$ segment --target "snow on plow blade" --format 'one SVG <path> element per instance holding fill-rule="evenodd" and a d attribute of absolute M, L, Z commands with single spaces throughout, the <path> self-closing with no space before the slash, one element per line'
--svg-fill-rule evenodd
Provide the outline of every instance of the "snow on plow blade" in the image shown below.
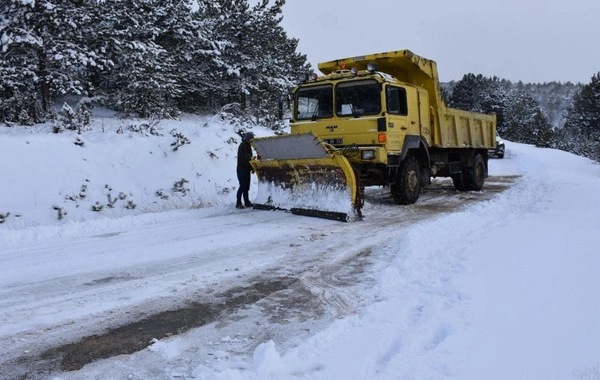
<path fill-rule="evenodd" d="M 360 216 L 360 204 L 357 200 L 357 183 L 351 164 L 342 155 L 330 150 L 312 133 L 304 134 L 278 136 L 251 140 L 259 158 L 250 162 L 258 176 L 258 192 L 254 208 L 265 209 L 280 209 L 289 210 L 293 213 L 330 219 L 346 221 L 353 215 Z"/>

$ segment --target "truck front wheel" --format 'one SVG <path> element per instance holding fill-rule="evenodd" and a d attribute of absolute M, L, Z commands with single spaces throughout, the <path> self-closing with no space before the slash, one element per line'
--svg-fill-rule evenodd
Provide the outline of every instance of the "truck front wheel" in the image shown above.
<path fill-rule="evenodd" d="M 397 170 L 395 184 L 390 186 L 391 193 L 396 203 L 403 205 L 413 204 L 418 200 L 421 190 L 420 171 L 418 163 L 414 157 L 407 157 L 400 165 Z"/>

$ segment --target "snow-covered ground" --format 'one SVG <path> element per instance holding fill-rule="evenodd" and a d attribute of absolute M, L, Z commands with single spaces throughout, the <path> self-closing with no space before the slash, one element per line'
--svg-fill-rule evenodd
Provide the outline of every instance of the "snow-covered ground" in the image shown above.
<path fill-rule="evenodd" d="M 0 159 L 1 165 L 0 214 L 10 213 L 0 227 L 0 378 L 109 379 L 600 379 L 600 257 L 595 239 L 600 233 L 600 166 L 588 160 L 558 151 L 507 142 L 506 159 L 490 159 L 490 177 L 482 192 L 460 194 L 441 182 L 410 207 L 395 206 L 379 189 L 369 192 L 362 222 L 343 223 L 267 211 L 234 209 L 236 148 L 239 140 L 232 127 L 208 117 L 187 116 L 181 121 L 161 122 L 162 137 L 127 130 L 132 121 L 95 117 L 93 130 L 82 134 L 49 134 L 50 127 L 15 129 L 0 127 Z M 88 338 L 91 345 L 105 335 L 111 343 L 123 338 L 114 328 L 131 325 L 144 340 L 141 351 L 98 360 L 71 372 L 65 362 L 77 362 L 77 352 L 95 352 L 86 345 L 64 346 Z M 154 315 L 178 309 L 170 318 L 174 332 L 150 326 Z M 174 128 L 192 142 L 173 152 Z M 144 336 L 141 326 L 160 335 Z M 96 202 L 105 206 L 99 211 L 91 211 Z M 257 136 L 269 133 L 254 129 Z"/>

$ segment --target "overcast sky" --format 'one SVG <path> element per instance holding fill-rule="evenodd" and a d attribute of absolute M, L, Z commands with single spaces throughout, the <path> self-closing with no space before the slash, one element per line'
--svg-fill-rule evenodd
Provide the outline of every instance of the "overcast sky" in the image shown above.
<path fill-rule="evenodd" d="M 318 0 L 288 0 L 284 8 L 283 26 L 290 36 L 300 39 L 299 50 L 306 55 L 315 70 L 319 62 L 371 53 L 408 49 L 417 54 L 437 61 L 441 81 L 460 80 L 465 73 L 493 75 L 513 81 L 533 82 L 566 81 L 589 83 L 592 76 L 600 70 L 600 0 L 440 0 L 418 1 L 384 0 L 350 0 L 340 1 Z"/>

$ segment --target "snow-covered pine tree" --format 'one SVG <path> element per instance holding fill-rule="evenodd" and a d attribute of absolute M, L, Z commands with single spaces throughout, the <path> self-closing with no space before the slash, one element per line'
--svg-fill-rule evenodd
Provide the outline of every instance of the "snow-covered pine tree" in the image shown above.
<path fill-rule="evenodd" d="M 500 134 L 506 133 L 505 120 L 505 110 L 507 106 L 510 92 L 509 87 L 509 81 L 501 80 L 497 77 L 488 78 L 479 74 L 477 75 L 470 73 L 463 76 L 463 78 L 455 84 L 448 105 L 451 107 L 465 110 L 473 112 L 488 113 L 495 112 L 497 117 L 497 128 Z"/>
<path fill-rule="evenodd" d="M 482 102 L 482 94 L 488 92 L 487 78 L 480 74 L 476 75 L 472 73 L 469 73 L 464 75 L 462 79 L 455 84 L 452 93 L 448 102 L 448 106 L 473 112 L 486 112 L 483 107 Z"/>
<path fill-rule="evenodd" d="M 32 122 L 39 122 L 45 119 L 56 96 L 70 93 L 81 94 L 85 91 L 85 68 L 92 66 L 102 66 L 106 63 L 99 54 L 88 47 L 84 34 L 92 22 L 88 16 L 91 7 L 96 7 L 94 0 L 40 0 L 36 1 L 20 0 L 0 0 L 0 6 L 3 10 L 0 26 L 0 70 L 2 70 L 0 95 L 3 101 L 2 114 L 4 119 L 23 122 L 24 115 Z"/>
<path fill-rule="evenodd" d="M 85 131 L 90 129 L 91 117 L 89 111 L 81 107 L 77 107 L 75 111 L 66 103 L 64 103 L 62 109 L 58 112 L 58 116 L 54 124 L 53 133 L 60 133 L 66 130 L 76 131 L 80 134 Z"/>
<path fill-rule="evenodd" d="M 592 76 L 590 83 L 584 86 L 580 93 L 574 96 L 573 105 L 568 112 L 564 128 L 564 132 L 561 136 L 565 141 L 557 141 L 558 147 L 575 153 L 587 157 L 600 161 L 600 72 Z"/>
<path fill-rule="evenodd" d="M 224 64 L 222 59 L 223 51 L 227 45 L 227 41 L 219 34 L 219 27 L 222 22 L 218 16 L 219 13 L 213 10 L 213 2 L 198 2 L 199 9 L 192 13 L 189 24 L 192 34 L 186 41 L 188 46 L 181 58 L 180 65 L 180 83 L 183 93 L 178 106 L 184 111 L 194 112 L 218 109 L 221 105 L 221 99 L 227 95 L 227 91 L 223 87 L 225 76 L 223 68 Z"/>
<path fill-rule="evenodd" d="M 523 89 L 533 96 L 548 119 L 549 123 L 555 128 L 562 128 L 566 120 L 567 110 L 572 104 L 574 96 L 582 90 L 584 84 L 574 84 L 570 82 L 563 83 L 554 81 L 545 83 L 527 83 L 522 86 Z"/>
<path fill-rule="evenodd" d="M 521 90 L 525 91 L 533 97 L 539 105 L 543 114 L 554 129 L 558 129 L 562 128 L 565 122 L 568 108 L 572 105 L 574 95 L 580 92 L 583 87 L 581 83 L 576 84 L 569 82 L 563 83 L 559 82 L 535 83 L 524 83 L 521 81 L 514 83 L 509 81 L 501 80 L 500 82 L 505 84 L 506 91 Z M 450 98 L 456 86 L 461 81 L 449 81 L 451 82 L 441 83 L 444 99 L 450 105 Z M 466 74 L 470 76 L 475 74 Z M 462 83 L 463 86 L 467 84 Z"/>
<path fill-rule="evenodd" d="M 306 63 L 306 56 L 301 54 L 297 50 L 298 40 L 289 38 L 281 25 L 282 17 L 282 10 L 285 0 L 276 0 L 273 6 L 268 7 L 268 1 L 264 0 L 253 8 L 254 18 L 253 32 L 257 46 L 261 46 L 261 50 L 257 52 L 258 63 L 252 74 L 255 86 L 248 96 L 247 101 L 250 107 L 255 110 L 255 116 L 273 129 L 279 129 L 279 122 L 283 117 L 283 112 L 288 109 L 290 97 L 290 91 L 297 82 L 298 74 L 309 71 L 311 66 Z"/>
<path fill-rule="evenodd" d="M 99 40 L 115 66 L 100 79 L 103 89 L 108 95 L 113 107 L 125 114 L 134 114 L 140 117 L 170 118 L 178 115 L 177 101 L 181 93 L 178 83 L 177 57 L 172 55 L 166 47 L 171 47 L 175 37 L 171 32 L 176 31 L 179 25 L 170 22 L 171 11 L 179 7 L 185 7 L 187 3 L 174 0 L 107 0 L 102 3 L 104 20 L 98 28 Z M 161 46 L 161 42 L 168 46 Z"/>
<path fill-rule="evenodd" d="M 161 31 L 156 39 L 156 43 L 166 50 L 173 61 L 173 67 L 175 71 L 176 88 L 177 92 L 173 93 L 173 97 L 176 101 L 176 106 L 178 110 L 182 110 L 184 104 L 189 104 L 188 93 L 190 89 L 190 81 L 188 68 L 189 64 L 192 60 L 192 53 L 197 45 L 197 38 L 200 25 L 193 20 L 192 9 L 192 0 L 170 0 L 160 2 L 160 8 L 156 8 L 157 14 L 156 25 Z M 197 111 L 197 108 L 185 109 L 188 111 Z"/>
<path fill-rule="evenodd" d="M 532 125 L 535 126 L 533 130 L 535 139 L 534 142 L 537 147 L 550 148 L 553 146 L 553 142 L 555 133 L 555 129 L 554 128 L 546 116 L 539 107 L 535 114 Z"/>
<path fill-rule="evenodd" d="M 33 5 L 11 0 L 0 0 L 0 7 L 2 11 L 0 18 L 0 120 L 4 122 L 15 122 L 21 124 L 31 124 L 44 118 L 40 111 L 41 107 L 41 99 L 36 96 L 36 85 L 38 81 L 36 56 L 31 46 L 41 45 L 40 37 L 34 34 L 33 26 L 28 22 L 28 16 L 33 10 Z"/>
<path fill-rule="evenodd" d="M 501 136 L 512 141 L 547 146 L 551 145 L 552 135 L 552 128 L 536 100 L 529 93 L 525 91 L 523 83 L 512 84 L 511 82 L 494 77 L 490 78 L 473 74 L 466 74 L 461 81 L 456 82 L 450 97 L 449 106 L 474 112 L 490 113 L 495 111 L 497 118 L 497 129 Z"/>
<path fill-rule="evenodd" d="M 246 28 L 251 22 L 250 7 L 247 0 L 199 0 L 199 15 L 212 29 L 207 34 L 208 39 L 220 41 L 219 52 L 210 68 L 213 72 L 212 77 L 215 81 L 212 85 L 211 97 L 217 107 L 230 103 L 245 103 L 244 99 L 248 92 L 243 79 L 248 71 L 254 64 L 254 56 L 247 52 L 253 48 Z"/>
<path fill-rule="evenodd" d="M 505 130 L 503 136 L 509 140 L 546 147 L 550 146 L 552 135 L 552 127 L 540 109 L 539 105 L 531 95 L 523 90 L 518 90 L 517 87 L 511 91 L 504 113 L 505 115 L 504 126 Z"/>
<path fill-rule="evenodd" d="M 212 77 L 219 81 L 211 89 L 214 95 L 213 100 L 220 106 L 230 103 L 237 103 L 248 114 L 263 122 L 275 121 L 282 108 L 287 108 L 289 90 L 294 86 L 298 73 L 309 69 L 305 56 L 296 52 L 298 40 L 290 39 L 280 25 L 284 0 L 277 0 L 271 7 L 268 0 L 263 0 L 251 8 L 247 0 L 200 0 L 199 4 L 204 21 L 212 26 L 212 35 L 219 41 L 218 54 L 210 67 L 221 73 Z"/>

